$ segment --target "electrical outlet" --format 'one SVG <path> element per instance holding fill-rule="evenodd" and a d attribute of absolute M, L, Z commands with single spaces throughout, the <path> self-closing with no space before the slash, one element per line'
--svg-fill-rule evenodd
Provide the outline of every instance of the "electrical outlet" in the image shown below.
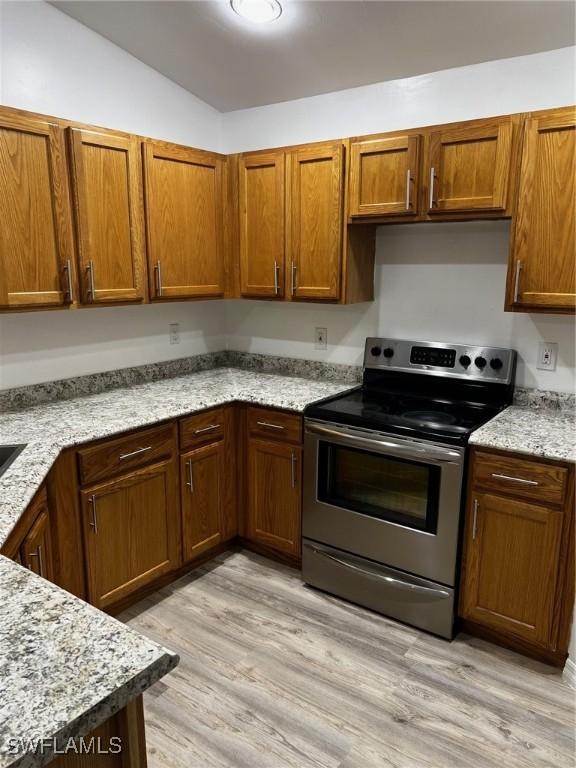
<path fill-rule="evenodd" d="M 325 328 L 315 327 L 315 349 L 322 350 L 327 350 L 327 329 Z"/>
<path fill-rule="evenodd" d="M 180 327 L 179 323 L 170 323 L 169 326 L 169 340 L 171 345 L 180 343 Z"/>
<path fill-rule="evenodd" d="M 537 369 L 542 370 L 555 371 L 557 366 L 558 344 L 553 342 L 540 342 L 538 345 Z"/>

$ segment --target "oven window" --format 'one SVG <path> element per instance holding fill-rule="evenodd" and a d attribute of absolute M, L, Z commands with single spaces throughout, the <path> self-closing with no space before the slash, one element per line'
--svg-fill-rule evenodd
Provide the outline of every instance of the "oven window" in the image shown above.
<path fill-rule="evenodd" d="M 319 442 L 318 484 L 318 499 L 326 503 L 430 533 L 436 533 L 437 525 L 440 481 L 440 467 L 327 443 Z"/>

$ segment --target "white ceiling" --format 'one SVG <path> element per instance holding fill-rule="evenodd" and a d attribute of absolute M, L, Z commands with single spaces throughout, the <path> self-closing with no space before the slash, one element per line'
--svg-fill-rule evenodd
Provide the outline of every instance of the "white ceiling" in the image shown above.
<path fill-rule="evenodd" d="M 88 26 L 222 112 L 288 100 L 470 64 L 560 48 L 575 44 L 575 3 L 550 0 L 474 1 L 416 0 L 399 2 L 352 0 L 281 0 L 284 10 L 279 20 L 266 25 L 249 25 L 231 11 L 228 0 L 160 1 L 57 1 L 51 4 Z"/>

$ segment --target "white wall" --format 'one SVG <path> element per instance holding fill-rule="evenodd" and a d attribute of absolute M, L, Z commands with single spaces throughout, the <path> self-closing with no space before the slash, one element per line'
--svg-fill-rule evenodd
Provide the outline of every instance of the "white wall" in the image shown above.
<path fill-rule="evenodd" d="M 221 147 L 222 116 L 219 112 L 101 36 L 46 3 L 45 2 L 3 2 L 3 18 L 0 34 L 1 83 L 0 96 L 4 105 L 124 130 L 218 151 Z"/>
<path fill-rule="evenodd" d="M 359 363 L 365 336 L 372 334 L 445 340 L 489 342 L 517 348 L 522 356 L 518 383 L 563 390 L 572 388 L 574 376 L 574 323 L 573 318 L 509 314 L 502 312 L 508 224 L 495 222 L 380 227 L 378 236 L 376 280 L 377 300 L 372 304 L 344 307 L 240 301 L 189 303 L 140 307 L 0 315 L 0 388 L 193 354 L 225 346 L 274 354 Z M 484 64 L 222 115 L 103 38 L 47 4 L 34 2 L 0 3 L 0 103 L 223 151 L 232 151 L 387 130 L 574 103 L 574 48 Z M 535 372 L 536 341 L 540 339 L 560 342 L 560 365 L 557 373 Z M 329 348 L 326 352 L 313 350 L 313 327 L 328 327 Z M 181 323 L 182 344 L 169 346 L 168 324 Z"/>
<path fill-rule="evenodd" d="M 105 39 L 49 5 L 36 2 L 0 3 L 0 104 L 121 129 L 155 137 L 218 150 L 221 143 L 221 114 L 214 109 Z M 190 355 L 223 348 L 226 343 L 222 306 L 216 303 L 202 302 L 152 306 L 8 315 L 0 315 L 0 389 Z M 168 326 L 174 322 L 181 324 L 181 344 L 169 345 Z"/>
<path fill-rule="evenodd" d="M 553 51 L 474 65 L 287 102 L 228 113 L 224 115 L 224 151 L 232 152 L 401 129 L 567 105 L 576 102 L 576 48 L 572 47 Z"/>
<path fill-rule="evenodd" d="M 231 301 L 227 311 L 227 328 L 235 334 L 229 338 L 229 347 L 236 349 L 346 363 L 361 363 L 365 337 L 373 335 L 422 340 L 488 344 L 516 348 L 519 354 L 517 384 L 548 389 L 569 390 L 574 387 L 575 339 L 573 318 L 544 315 L 504 313 L 503 308 L 509 228 L 508 221 L 476 222 L 381 226 L 377 232 L 376 302 L 346 307 L 286 304 L 271 306 L 263 302 Z M 560 346 L 557 372 L 535 370 L 537 343 L 542 340 L 558 342 Z M 313 337 L 315 327 L 326 327 L 328 331 L 328 350 L 314 350 Z"/>
<path fill-rule="evenodd" d="M 517 348 L 520 360 L 517 379 L 518 384 L 560 390 L 574 389 L 575 329 L 574 318 L 547 315 L 503 313 L 504 292 L 509 233 L 509 222 L 450 223 L 379 227 L 377 242 L 376 303 L 348 308 L 292 305 L 274 306 L 260 302 L 235 302 L 227 309 L 232 348 L 342 362 L 361 362 L 364 339 L 369 335 L 387 335 L 391 337 L 487 343 Z M 565 105 L 576 102 L 575 47 L 482 64 L 283 103 L 224 114 L 224 146 L 228 152 L 391 130 Z M 557 372 L 537 371 L 535 365 L 538 340 L 555 341 L 560 345 Z M 315 326 L 328 328 L 328 350 L 314 350 L 313 335 Z"/>

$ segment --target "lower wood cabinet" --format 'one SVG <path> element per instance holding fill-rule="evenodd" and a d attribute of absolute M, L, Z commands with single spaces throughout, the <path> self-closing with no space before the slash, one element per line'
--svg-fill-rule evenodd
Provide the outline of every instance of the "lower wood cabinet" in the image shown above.
<path fill-rule="evenodd" d="M 142 696 L 139 696 L 116 714 L 82 739 L 83 743 L 78 740 L 78 753 L 72 748 L 49 763 L 52 768 L 146 768 L 147 762 Z M 90 751 L 80 754 L 80 746 Z"/>
<path fill-rule="evenodd" d="M 557 655 L 560 663 L 566 652 L 570 619 L 574 600 L 573 581 L 570 570 L 573 565 L 574 536 L 572 515 L 573 493 L 573 477 L 565 467 L 502 455 L 477 451 L 473 453 L 471 485 L 467 507 L 463 579 L 459 614 L 467 621 L 491 631 L 494 639 L 515 640 Z M 529 498 L 541 484 L 544 488 L 538 503 Z"/>
<path fill-rule="evenodd" d="M 259 439 L 251 439 L 249 443 L 248 480 L 248 535 L 249 539 L 285 553 L 299 557 L 301 553 L 301 462 L 302 448 L 280 443 L 263 441 Z"/>
<path fill-rule="evenodd" d="M 101 609 L 110 606 L 179 566 L 180 562 L 180 520 L 177 487 L 176 461 L 172 459 L 127 474 L 81 491 L 81 500 L 89 601 Z"/>
<path fill-rule="evenodd" d="M 43 486 L 32 501 L 23 517 L 23 525 L 21 529 L 16 531 L 14 542 L 3 552 L 35 573 L 49 580 L 54 582 L 54 561 L 50 512 L 47 496 L 46 488 Z"/>
<path fill-rule="evenodd" d="M 219 441 L 198 448 L 182 455 L 180 459 L 182 522 L 183 553 L 184 561 L 190 560 L 201 553 L 219 544 L 223 539 L 223 495 L 225 479 L 224 441 Z"/>

